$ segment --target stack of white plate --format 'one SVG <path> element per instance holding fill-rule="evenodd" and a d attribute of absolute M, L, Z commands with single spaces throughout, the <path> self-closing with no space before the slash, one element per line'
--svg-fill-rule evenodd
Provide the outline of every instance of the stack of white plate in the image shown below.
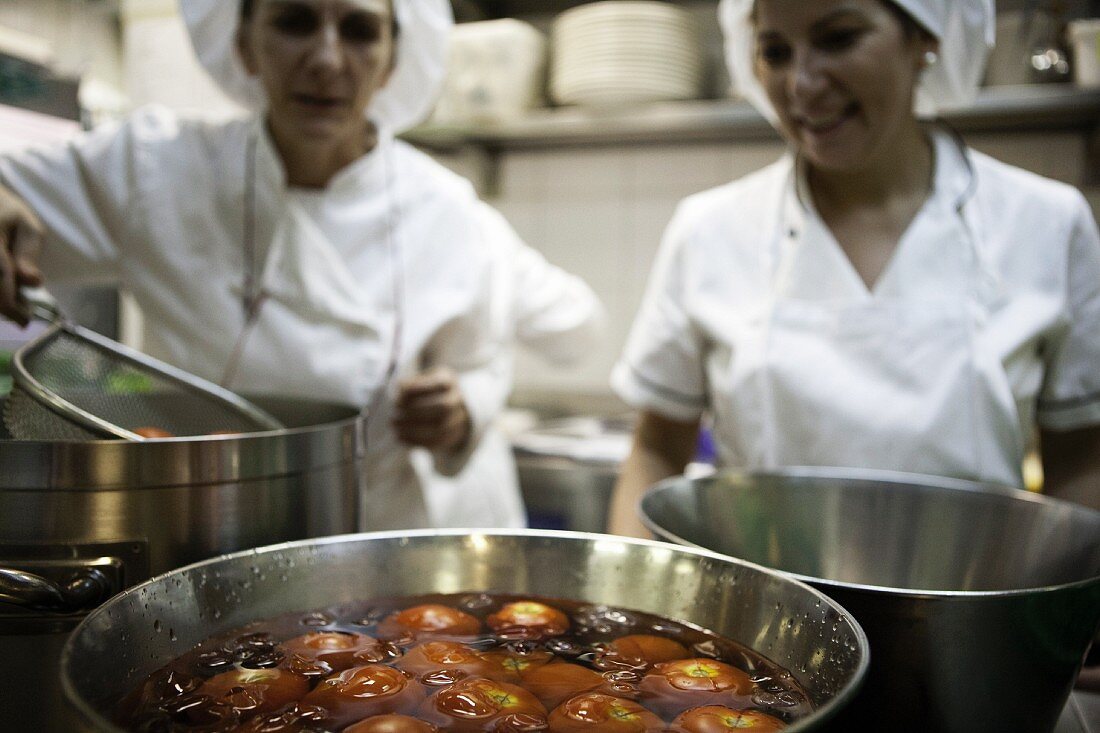
<path fill-rule="evenodd" d="M 550 94 L 558 104 L 605 105 L 697 98 L 701 90 L 704 60 L 692 18 L 686 10 L 670 3 L 651 0 L 605 0 L 572 8 L 556 18 L 552 26 Z"/>

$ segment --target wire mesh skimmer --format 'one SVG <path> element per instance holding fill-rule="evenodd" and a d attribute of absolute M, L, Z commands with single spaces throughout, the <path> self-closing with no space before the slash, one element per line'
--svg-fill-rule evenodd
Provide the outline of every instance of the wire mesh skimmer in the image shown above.
<path fill-rule="evenodd" d="M 23 440 L 86 440 L 107 439 L 144 440 L 151 431 L 173 436 L 192 436 L 222 433 L 247 433 L 281 429 L 282 425 L 264 411 L 226 389 L 136 351 L 66 320 L 52 296 L 41 288 L 25 288 L 20 292 L 35 317 L 52 323 L 48 330 L 16 351 L 12 361 L 13 389 L 4 406 L 4 423 L 13 438 Z"/>

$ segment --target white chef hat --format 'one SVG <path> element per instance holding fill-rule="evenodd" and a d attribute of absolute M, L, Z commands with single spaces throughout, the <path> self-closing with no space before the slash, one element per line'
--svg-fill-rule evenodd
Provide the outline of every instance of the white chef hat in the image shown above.
<path fill-rule="evenodd" d="M 984 69 L 986 58 L 995 41 L 995 13 L 993 0 L 889 0 L 898 6 L 939 41 L 938 61 L 924 70 L 916 91 L 915 112 L 922 116 L 933 116 L 942 111 L 967 105 L 975 99 Z M 756 0 L 720 0 L 718 13 L 725 40 L 725 56 L 734 87 L 774 124 L 778 117 L 754 73 L 755 37 L 751 16 Z"/>
<path fill-rule="evenodd" d="M 421 123 L 432 110 L 446 73 L 447 43 L 454 20 L 449 0 L 392 0 L 399 31 L 396 47 L 396 64 L 387 84 L 377 92 L 366 111 L 367 116 L 381 128 L 396 134 Z M 199 61 L 219 86 L 235 101 L 254 111 L 263 111 L 267 103 L 261 83 L 247 72 L 237 52 L 235 35 L 240 21 L 240 0 L 180 0 L 181 11 Z"/>

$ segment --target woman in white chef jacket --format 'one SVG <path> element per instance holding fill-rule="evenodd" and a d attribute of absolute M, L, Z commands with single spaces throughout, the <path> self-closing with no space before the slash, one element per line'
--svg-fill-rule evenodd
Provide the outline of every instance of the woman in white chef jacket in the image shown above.
<path fill-rule="evenodd" d="M 114 281 L 132 292 L 145 314 L 144 349 L 195 374 L 243 391 L 301 396 L 371 407 L 361 527 L 368 529 L 427 526 L 430 522 L 424 488 L 412 465 L 412 452 L 429 450 L 439 471 L 457 471 L 506 396 L 507 384 L 498 374 L 498 337 L 488 325 L 492 303 L 493 235 L 516 236 L 473 192 L 470 185 L 393 136 L 426 117 L 442 79 L 452 12 L 446 0 L 184 0 L 180 5 L 199 59 L 224 90 L 257 113 L 249 119 L 218 123 L 181 119 L 158 109 L 140 111 L 117 128 L 95 132 L 65 148 L 36 151 L 0 160 L 0 180 L 23 200 L 5 196 L 0 218 L 6 242 L 0 306 L 7 315 L 20 319 L 14 285 L 48 281 Z M 493 496 L 476 515 L 451 517 L 451 522 L 473 526 L 517 526 L 525 520 L 515 487 L 484 486 Z M 41 218 L 45 240 L 38 272 L 36 218 Z"/>
<path fill-rule="evenodd" d="M 1034 423 L 1040 427 L 1047 484 L 1053 494 L 1097 505 L 1100 447 L 1100 249 L 1096 223 L 1080 192 L 970 151 L 948 131 L 917 117 L 972 100 L 993 33 L 992 0 L 722 0 L 719 7 L 731 73 L 739 90 L 776 125 L 790 144 L 789 154 L 770 167 L 682 202 L 666 233 L 645 299 L 612 381 L 619 394 L 641 410 L 641 421 L 613 501 L 611 530 L 642 534 L 635 504 L 646 486 L 682 472 L 694 449 L 700 418 L 709 411 L 721 465 L 754 470 L 810 465 L 898 470 L 1021 486 L 1021 461 Z"/>

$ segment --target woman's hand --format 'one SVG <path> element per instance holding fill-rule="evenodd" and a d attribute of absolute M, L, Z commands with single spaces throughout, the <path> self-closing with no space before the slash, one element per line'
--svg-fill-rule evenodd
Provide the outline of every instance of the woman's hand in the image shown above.
<path fill-rule="evenodd" d="M 18 295 L 20 287 L 41 285 L 42 279 L 38 264 L 38 259 L 44 237 L 44 227 L 36 215 L 19 197 L 6 187 L 0 186 L 0 314 L 24 326 L 28 323 L 29 317 L 26 307 L 21 303 Z"/>
<path fill-rule="evenodd" d="M 469 439 L 472 428 L 471 418 L 454 372 L 446 367 L 436 367 L 399 383 L 395 414 L 392 423 L 399 440 L 410 445 L 422 447 L 433 450 L 457 450 L 464 446 Z"/>

